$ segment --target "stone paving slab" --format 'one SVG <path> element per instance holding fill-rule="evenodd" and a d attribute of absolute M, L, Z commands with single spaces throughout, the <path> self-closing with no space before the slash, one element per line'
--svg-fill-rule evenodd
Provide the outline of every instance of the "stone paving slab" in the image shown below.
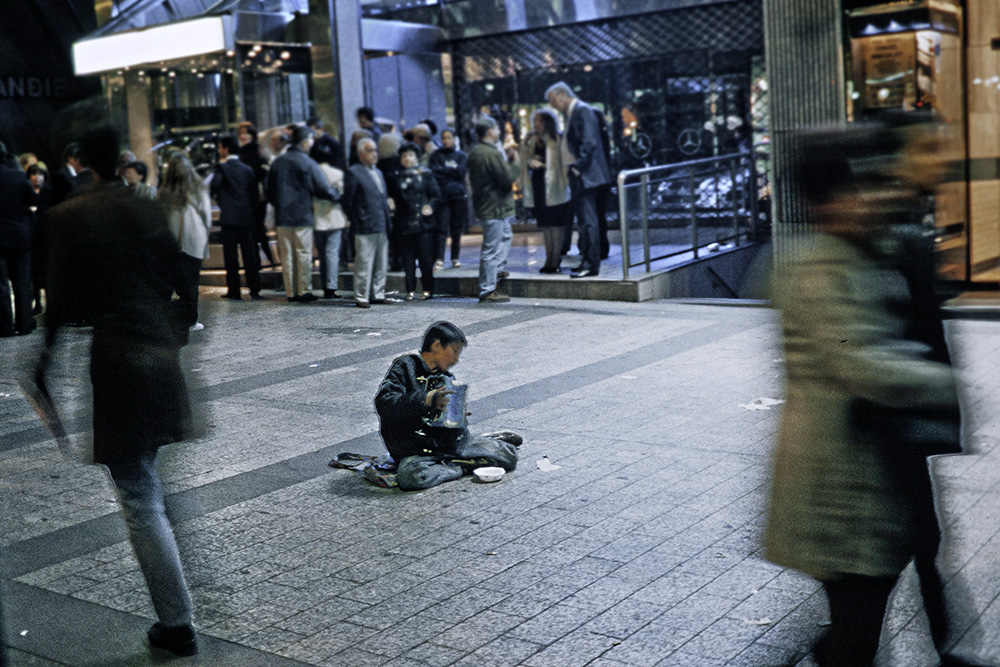
<path fill-rule="evenodd" d="M 342 303 L 220 302 L 217 290 L 203 290 L 203 331 L 193 335 L 185 361 L 205 427 L 196 440 L 162 450 L 161 470 L 206 649 L 195 664 L 424 665 L 745 665 L 814 664 L 806 654 L 828 612 L 816 582 L 761 560 L 758 552 L 777 410 L 745 410 L 754 399 L 782 396 L 782 366 L 772 310 L 663 302 L 628 304 L 522 301 L 484 307 L 470 300 L 445 299 L 359 311 Z M 2 598 L 11 664 L 156 664 L 160 658 L 144 647 L 142 632 L 153 614 L 105 475 L 97 468 L 65 462 L 38 426 L 12 379 L 37 349 L 38 335 L 5 341 L 0 349 L 0 522 Z M 469 478 L 410 495 L 367 485 L 357 474 L 325 466 L 337 451 L 381 452 L 371 397 L 393 357 L 415 347 L 428 323 L 447 318 L 464 328 L 471 341 L 455 374 L 470 385 L 473 429 L 513 427 L 525 436 L 519 468 L 495 485 L 478 484 Z M 1000 413 L 997 371 L 1000 323 L 957 319 L 948 325 L 963 390 L 968 454 L 935 462 L 949 547 L 942 560 L 963 634 L 958 649 L 996 662 L 1000 656 L 997 497 L 1000 474 Z M 935 665 L 911 571 L 896 591 L 878 662 L 881 667 Z M 86 331 L 67 331 L 52 386 L 75 439 L 87 442 Z M 545 471 L 535 464 L 544 457 L 559 468 Z"/>

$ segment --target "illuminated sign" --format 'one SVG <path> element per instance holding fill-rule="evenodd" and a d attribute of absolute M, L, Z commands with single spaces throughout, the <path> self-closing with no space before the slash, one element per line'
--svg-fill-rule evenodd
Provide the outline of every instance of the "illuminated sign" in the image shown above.
<path fill-rule="evenodd" d="M 229 50 L 232 48 L 232 39 L 228 24 L 229 16 L 217 16 L 160 25 L 138 30 L 119 33 L 74 43 L 73 50 L 75 72 L 79 75 L 111 71 L 148 63 L 167 61 Z"/>

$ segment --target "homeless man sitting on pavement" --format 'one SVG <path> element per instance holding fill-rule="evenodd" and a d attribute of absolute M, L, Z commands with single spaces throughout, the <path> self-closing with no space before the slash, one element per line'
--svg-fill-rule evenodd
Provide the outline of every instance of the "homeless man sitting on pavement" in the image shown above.
<path fill-rule="evenodd" d="M 424 335 L 421 351 L 403 355 L 394 360 L 375 397 L 375 407 L 380 419 L 380 431 L 386 447 L 398 465 L 396 480 L 401 490 L 426 489 L 471 473 L 477 467 L 498 466 L 508 471 L 514 470 L 517 462 L 516 446 L 522 443 L 521 437 L 508 431 L 472 436 L 464 426 L 453 428 L 428 425 L 447 408 L 454 390 L 442 385 L 445 377 L 451 378 L 450 370 L 457 362 L 468 341 L 462 331 L 452 323 L 442 321 L 431 325 Z"/>

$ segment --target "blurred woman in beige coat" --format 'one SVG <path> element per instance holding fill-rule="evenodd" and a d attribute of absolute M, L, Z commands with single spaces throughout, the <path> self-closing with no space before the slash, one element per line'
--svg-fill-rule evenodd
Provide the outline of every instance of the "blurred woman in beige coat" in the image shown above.
<path fill-rule="evenodd" d="M 810 213 L 819 228 L 777 278 L 775 300 L 781 311 L 787 370 L 787 398 L 777 444 L 765 542 L 765 558 L 809 575 L 822 582 L 830 603 L 831 627 L 813 650 L 820 667 L 870 666 L 875 655 L 888 598 L 902 569 L 915 557 L 933 638 L 945 665 L 972 664 L 943 652 L 948 632 L 941 581 L 934 564 L 940 539 L 927 456 L 960 452 L 958 396 L 931 287 L 933 264 L 919 228 L 920 208 L 942 169 L 913 147 L 935 132 L 932 128 L 901 129 L 872 124 L 805 134 L 795 176 Z"/>

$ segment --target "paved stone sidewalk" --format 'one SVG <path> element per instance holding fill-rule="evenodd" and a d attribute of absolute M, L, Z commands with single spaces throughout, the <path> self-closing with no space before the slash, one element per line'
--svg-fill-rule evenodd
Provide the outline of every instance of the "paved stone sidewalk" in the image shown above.
<path fill-rule="evenodd" d="M 757 553 L 777 409 L 753 410 L 755 398 L 781 398 L 782 366 L 773 311 L 763 308 L 660 302 L 637 304 L 519 300 L 485 307 L 470 300 L 446 299 L 357 310 L 344 300 L 298 306 L 277 297 L 264 302 L 225 303 L 207 289 L 201 305 L 205 331 L 194 334 L 185 360 L 204 427 L 197 440 L 162 450 L 161 470 L 195 602 L 203 652 L 186 665 L 369 665 L 684 666 L 813 664 L 806 654 L 826 615 L 825 600 L 812 580 L 763 562 Z M 41 341 L 35 336 L 0 342 L 0 569 L 9 659 L 16 665 L 142 665 L 162 662 L 142 641 L 153 614 L 106 477 L 99 468 L 65 461 L 45 434 L 12 379 Z M 510 426 L 525 436 L 518 470 L 491 486 L 465 479 L 413 495 L 378 488 L 325 463 L 339 451 L 382 452 L 371 397 L 393 357 L 418 346 L 423 329 L 438 318 L 459 323 L 471 340 L 455 375 L 470 385 L 472 428 L 484 431 Z M 958 320 L 948 325 L 964 390 L 969 455 L 935 462 L 950 547 L 942 561 L 956 594 L 962 652 L 1000 662 L 997 494 L 1000 472 L 999 322 Z M 893 601 L 880 666 L 932 667 L 934 659 L 911 573 L 907 573 Z M 87 442 L 86 331 L 66 333 L 53 388 L 78 442 Z"/>

